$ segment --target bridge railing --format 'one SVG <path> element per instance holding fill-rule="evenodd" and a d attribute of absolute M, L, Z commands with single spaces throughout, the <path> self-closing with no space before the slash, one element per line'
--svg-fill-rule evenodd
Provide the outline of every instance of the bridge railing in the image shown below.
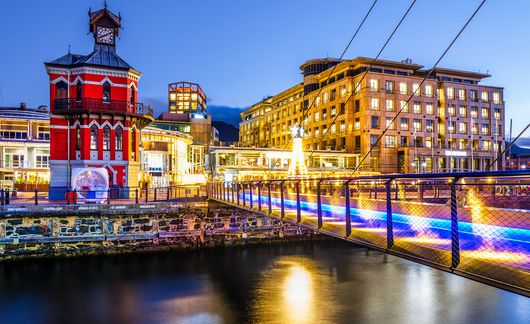
<path fill-rule="evenodd" d="M 151 188 L 126 187 L 120 188 L 111 188 L 107 190 L 62 190 L 65 192 L 59 195 L 61 199 L 51 198 L 49 190 L 44 190 L 25 188 L 25 190 L 7 189 L 0 189 L 0 211 L 7 211 L 22 207 L 37 206 L 66 206 L 87 204 L 91 204 L 95 206 L 115 204 L 145 204 L 145 203 L 178 201 L 185 202 L 206 199 L 207 195 L 207 189 L 206 185 L 180 185 L 176 186 L 170 186 Z"/>
<path fill-rule="evenodd" d="M 530 171 L 501 171 L 493 172 L 426 174 L 402 174 L 345 178 L 300 179 L 286 179 L 257 181 L 213 182 L 208 185 L 209 198 L 261 213 L 295 224 L 422 262 L 525 294 L 530 294 Z"/>

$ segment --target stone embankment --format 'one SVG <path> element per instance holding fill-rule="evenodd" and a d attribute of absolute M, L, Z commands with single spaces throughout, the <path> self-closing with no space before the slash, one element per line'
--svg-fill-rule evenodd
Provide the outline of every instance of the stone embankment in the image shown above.
<path fill-rule="evenodd" d="M 35 211 L 11 212 L 0 215 L 0 260 L 34 256 L 64 256 L 90 254 L 121 253 L 170 249 L 192 249 L 209 247 L 266 243 L 305 239 L 313 239 L 317 236 L 313 231 L 307 230 L 259 215 L 229 207 L 211 206 L 205 204 L 185 207 L 168 207 L 148 209 L 141 208 L 120 210 Z"/>

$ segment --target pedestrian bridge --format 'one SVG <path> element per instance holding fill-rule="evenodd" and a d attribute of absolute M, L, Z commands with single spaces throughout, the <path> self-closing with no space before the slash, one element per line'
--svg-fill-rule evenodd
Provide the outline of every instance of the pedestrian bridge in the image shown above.
<path fill-rule="evenodd" d="M 530 171 L 499 171 L 490 172 L 427 174 L 404 174 L 317 179 L 313 178 L 222 182 L 211 182 L 208 186 L 209 199 L 291 223 L 329 235 L 407 258 L 529 296 L 530 292 Z"/>

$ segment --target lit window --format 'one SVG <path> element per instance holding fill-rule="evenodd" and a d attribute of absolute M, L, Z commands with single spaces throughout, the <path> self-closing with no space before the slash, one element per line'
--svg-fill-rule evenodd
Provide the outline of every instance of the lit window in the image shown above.
<path fill-rule="evenodd" d="M 426 103 L 426 113 L 429 114 L 434 114 L 434 104 L 432 103 Z"/>
<path fill-rule="evenodd" d="M 481 114 L 482 118 L 486 118 L 485 119 L 489 118 L 489 109 L 487 108 L 482 108 L 481 110 Z"/>
<path fill-rule="evenodd" d="M 418 101 L 414 101 L 413 109 L 414 113 L 418 113 L 418 114 L 422 112 L 421 106 L 421 102 Z"/>
<path fill-rule="evenodd" d="M 446 90 L 447 94 L 447 98 L 452 99 L 454 99 L 454 88 L 452 87 L 448 87 Z"/>
<path fill-rule="evenodd" d="M 395 123 L 393 123 L 393 118 L 391 117 L 386 117 L 386 127 L 390 129 L 395 129 Z"/>
<path fill-rule="evenodd" d="M 448 129 L 449 133 L 455 133 L 455 129 L 456 123 L 455 121 L 448 121 Z"/>
<path fill-rule="evenodd" d="M 407 83 L 403 82 L 400 82 L 399 85 L 399 90 L 400 94 L 407 94 Z"/>
<path fill-rule="evenodd" d="M 75 130 L 76 140 L 76 150 L 80 150 L 81 148 L 81 131 L 80 126 L 77 126 Z"/>
<path fill-rule="evenodd" d="M 97 126 L 93 125 L 90 129 L 90 149 L 93 150 L 97 150 L 98 148 L 98 130 Z"/>
<path fill-rule="evenodd" d="M 465 106 L 460 106 L 459 109 L 459 115 L 462 117 L 467 117 L 467 107 Z"/>
<path fill-rule="evenodd" d="M 456 106 L 454 104 L 450 104 L 449 106 L 448 104 L 448 114 L 449 116 L 453 116 L 453 118 L 456 114 Z"/>
<path fill-rule="evenodd" d="M 459 125 L 459 133 L 464 134 L 468 133 L 467 132 L 467 123 L 465 122 L 460 122 Z"/>
<path fill-rule="evenodd" d="M 117 151 L 122 151 L 123 147 L 123 130 L 121 126 L 118 126 L 115 131 L 115 146 Z"/>
<path fill-rule="evenodd" d="M 461 100 L 466 100 L 466 90 L 464 89 L 459 89 L 458 92 L 458 98 Z"/>
<path fill-rule="evenodd" d="M 110 150 L 110 128 L 108 125 L 103 128 L 103 150 L 108 151 Z"/>
<path fill-rule="evenodd" d="M 346 130 L 346 124 L 344 120 L 343 119 L 340 123 L 340 132 L 345 132 Z"/>
<path fill-rule="evenodd" d="M 472 118 L 478 118 L 478 107 L 474 106 L 473 107 L 472 105 L 470 114 Z"/>
<path fill-rule="evenodd" d="M 76 88 L 76 99 L 77 101 L 81 101 L 82 99 L 82 86 L 81 81 L 77 81 Z"/>
<path fill-rule="evenodd" d="M 430 148 L 432 148 L 432 137 L 426 137 L 425 140 L 425 147 Z"/>
<path fill-rule="evenodd" d="M 370 79 L 369 86 L 370 84 L 370 90 L 374 91 L 378 91 L 378 80 L 376 79 Z"/>
<path fill-rule="evenodd" d="M 360 128 L 360 118 L 355 118 L 354 127 L 355 130 L 359 130 Z"/>
<path fill-rule="evenodd" d="M 494 111 L 494 117 L 496 120 L 500 120 L 501 118 L 501 110 L 497 108 L 495 108 Z"/>
<path fill-rule="evenodd" d="M 419 84 L 415 83 L 414 83 L 412 87 L 413 93 L 416 96 L 420 96 L 421 94 L 421 88 L 420 90 Z"/>
<path fill-rule="evenodd" d="M 390 148 L 394 148 L 395 146 L 395 136 L 385 136 L 385 147 Z"/>
<path fill-rule="evenodd" d="M 420 119 L 414 119 L 413 122 L 413 126 L 415 131 L 420 131 L 422 130 L 421 121 Z"/>
<path fill-rule="evenodd" d="M 472 126 L 472 134 L 477 135 L 478 133 L 478 123 L 473 123 Z"/>
<path fill-rule="evenodd" d="M 482 91 L 481 94 L 481 100 L 487 102 L 489 98 L 488 93 L 487 91 Z"/>
<path fill-rule="evenodd" d="M 484 135 L 489 135 L 489 125 L 487 124 L 482 124 L 481 130 L 481 134 Z"/>
<path fill-rule="evenodd" d="M 341 92 L 340 90 L 341 97 L 344 97 L 346 94 L 347 90 L 346 85 L 342 85 L 341 88 Z"/>
<path fill-rule="evenodd" d="M 486 150 L 491 150 L 491 141 L 487 140 L 488 141 L 483 141 L 483 149 Z"/>
<path fill-rule="evenodd" d="M 322 103 L 324 104 L 328 102 L 328 94 L 326 91 L 323 95 Z"/>
<path fill-rule="evenodd" d="M 379 110 L 379 98 L 372 98 L 371 101 L 371 106 L 373 110 Z"/>
<path fill-rule="evenodd" d="M 493 102 L 497 104 L 500 104 L 501 102 L 500 97 L 500 93 L 498 92 L 493 92 Z"/>
<path fill-rule="evenodd" d="M 433 89 L 432 85 L 426 85 L 425 88 L 425 96 L 430 97 L 434 96 L 433 95 Z"/>
<path fill-rule="evenodd" d="M 401 118 L 400 122 L 400 126 L 401 130 L 409 130 L 409 122 L 407 118 Z"/>
<path fill-rule="evenodd" d="M 393 93 L 394 83 L 393 81 L 385 81 L 385 89 L 387 93 Z"/>
<path fill-rule="evenodd" d="M 391 99 L 386 99 L 386 111 L 394 111 L 394 101 Z"/>
<path fill-rule="evenodd" d="M 402 111 L 403 112 L 408 112 L 408 103 L 405 101 L 400 101 L 400 108 Z"/>

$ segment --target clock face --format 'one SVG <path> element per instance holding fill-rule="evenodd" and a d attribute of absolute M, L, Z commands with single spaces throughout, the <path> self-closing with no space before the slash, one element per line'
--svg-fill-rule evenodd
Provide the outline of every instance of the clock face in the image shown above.
<path fill-rule="evenodd" d="M 113 44 L 114 42 L 114 30 L 113 28 L 103 27 L 97 27 L 96 32 L 96 40 L 98 43 L 107 44 Z"/>

